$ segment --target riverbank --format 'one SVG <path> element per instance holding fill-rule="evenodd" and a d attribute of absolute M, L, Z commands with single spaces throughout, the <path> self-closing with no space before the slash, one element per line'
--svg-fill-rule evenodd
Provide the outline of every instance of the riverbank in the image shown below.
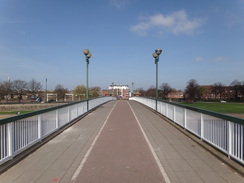
<path fill-rule="evenodd" d="M 65 104 L 66 103 L 39 103 L 37 104 L 1 104 L 0 107 L 0 111 L 2 112 L 19 111 L 34 111 L 43 109 L 52 107 Z"/>
<path fill-rule="evenodd" d="M 0 107 L 0 111 L 3 112 L 7 112 L 16 111 L 16 113 L 17 113 L 19 110 L 21 114 L 21 111 L 35 111 L 44 109 L 54 107 L 56 106 L 66 104 L 64 103 L 40 103 L 36 104 L 1 104 Z M 17 115 L 17 114 L 0 114 L 0 119 L 2 119 L 10 117 Z"/>

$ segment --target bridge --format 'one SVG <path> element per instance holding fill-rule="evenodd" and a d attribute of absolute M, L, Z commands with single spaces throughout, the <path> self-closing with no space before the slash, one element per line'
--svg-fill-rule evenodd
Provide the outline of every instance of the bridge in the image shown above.
<path fill-rule="evenodd" d="M 171 183 L 187 182 L 244 182 L 244 176 L 244 124 L 242 119 L 232 117 L 193 108 L 187 108 L 178 104 L 139 97 L 135 97 L 130 100 L 115 100 L 110 96 L 97 99 L 69 104 L 1 120 L 0 121 L 0 172 L 0 182 L 12 183 L 33 182 L 37 183 L 52 182 L 72 183 L 77 182 L 163 182 Z M 157 111 L 155 111 L 155 105 L 157 105 Z"/>

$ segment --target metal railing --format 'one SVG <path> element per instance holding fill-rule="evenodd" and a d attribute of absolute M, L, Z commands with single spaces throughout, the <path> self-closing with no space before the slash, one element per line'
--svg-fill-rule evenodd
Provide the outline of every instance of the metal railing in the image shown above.
<path fill-rule="evenodd" d="M 244 119 L 229 116 L 222 114 L 200 109 L 187 106 L 175 103 L 168 102 L 166 101 L 158 100 L 157 105 L 157 111 L 174 122 L 191 132 L 204 141 L 205 141 L 226 154 L 230 157 L 238 161 L 243 165 L 244 163 Z M 148 98 L 140 97 L 132 97 L 130 99 L 141 103 L 155 110 L 156 108 L 156 100 Z"/>
<path fill-rule="evenodd" d="M 63 105 L 50 108 L 21 115 L 8 118 L 0 120 L 0 165 L 7 161 L 11 159 L 18 154 L 22 152 L 33 145 L 39 142 L 44 138 L 57 131 L 62 127 L 68 124 L 73 120 L 86 113 L 87 112 L 87 104 L 89 101 L 89 110 L 90 110 L 104 103 L 114 99 L 113 97 L 102 97 L 94 99 L 81 101 Z"/>

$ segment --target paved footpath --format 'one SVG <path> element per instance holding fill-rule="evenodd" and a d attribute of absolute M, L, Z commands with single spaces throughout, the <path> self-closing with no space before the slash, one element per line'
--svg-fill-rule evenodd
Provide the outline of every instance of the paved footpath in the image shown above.
<path fill-rule="evenodd" d="M 48 183 L 55 182 L 70 183 L 87 182 L 118 183 L 122 182 L 131 183 L 137 182 L 141 183 L 145 182 L 167 182 L 176 183 L 181 182 L 185 183 L 194 182 L 231 182 L 240 183 L 244 181 L 244 178 L 239 175 L 217 159 L 211 154 L 167 122 L 140 104 L 133 101 L 112 101 L 100 107 L 66 130 L 10 169 L 0 175 L 0 182 L 9 183 Z"/>
<path fill-rule="evenodd" d="M 81 170 L 78 175 L 73 178 L 76 182 L 102 182 L 122 182 L 147 183 L 152 182 L 159 183 L 164 181 L 163 177 L 152 154 L 134 115 L 127 101 L 120 101 L 115 106 L 95 144 Z"/>

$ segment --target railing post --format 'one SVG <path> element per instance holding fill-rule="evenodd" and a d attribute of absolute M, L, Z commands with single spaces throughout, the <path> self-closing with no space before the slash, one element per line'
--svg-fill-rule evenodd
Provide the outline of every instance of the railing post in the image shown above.
<path fill-rule="evenodd" d="M 68 105 L 67 113 L 67 117 L 69 122 L 70 122 L 70 107 Z"/>
<path fill-rule="evenodd" d="M 185 130 L 187 126 L 187 109 L 184 109 L 184 123 L 183 126 Z"/>
<path fill-rule="evenodd" d="M 167 118 L 168 116 L 168 104 L 166 103 L 165 108 L 165 112 Z"/>
<path fill-rule="evenodd" d="M 161 113 L 161 102 L 158 102 L 158 112 Z"/>
<path fill-rule="evenodd" d="M 175 115 L 175 110 L 176 112 L 175 107 L 176 106 L 173 106 L 173 120 L 176 124 Z"/>
<path fill-rule="evenodd" d="M 59 114 L 59 110 L 56 110 L 56 128 L 58 131 L 59 127 L 59 117 L 58 119 Z"/>
<path fill-rule="evenodd" d="M 204 135 L 204 118 L 202 112 L 200 115 L 200 121 L 201 119 L 200 123 L 201 121 L 200 128 L 201 132 L 200 133 L 201 141 L 203 139 Z"/>
<path fill-rule="evenodd" d="M 230 156 L 232 153 L 232 138 L 233 134 L 232 131 L 233 133 L 231 122 L 229 121 L 226 123 L 228 124 L 227 129 L 228 127 L 228 135 L 227 136 L 228 140 L 227 138 L 228 147 L 227 148 L 228 158 L 230 158 Z"/>
<path fill-rule="evenodd" d="M 11 122 L 7 124 L 7 140 L 8 138 L 7 143 L 7 152 L 8 158 L 9 156 L 11 160 L 13 157 L 13 122 Z"/>
<path fill-rule="evenodd" d="M 76 117 L 80 116 L 79 115 L 79 104 L 76 104 Z"/>
<path fill-rule="evenodd" d="M 42 129 L 41 118 L 41 114 L 39 114 L 38 117 L 38 138 L 40 142 L 42 139 Z"/>

